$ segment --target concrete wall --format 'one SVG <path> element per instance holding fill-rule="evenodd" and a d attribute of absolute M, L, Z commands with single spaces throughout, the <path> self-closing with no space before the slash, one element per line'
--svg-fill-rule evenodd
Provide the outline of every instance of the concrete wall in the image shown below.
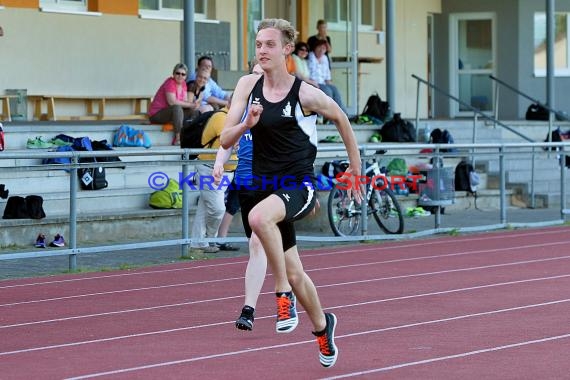
<path fill-rule="evenodd" d="M 436 52 L 435 76 L 437 85 L 448 91 L 449 87 L 449 15 L 453 13 L 492 12 L 496 15 L 497 51 L 497 77 L 505 82 L 542 101 L 546 102 L 546 77 L 534 77 L 534 12 L 546 12 L 546 1 L 532 0 L 482 0 L 475 2 L 467 2 L 460 0 L 442 0 L 442 14 L 437 16 L 435 20 L 436 30 L 435 36 Z M 522 119 L 530 102 L 503 87 L 500 91 L 499 119 Z M 570 100 L 565 94 L 570 83 L 570 78 L 564 77 L 555 77 L 555 104 L 557 108 L 564 110 L 570 109 Z M 436 96 L 436 116 L 444 116 L 450 113 L 447 99 L 442 96 Z M 556 12 L 570 12 L 570 0 L 556 0 Z"/>
<path fill-rule="evenodd" d="M 94 16 L 42 12 L 35 8 L 17 8 L 7 6 L 0 10 L 0 23 L 5 33 L 0 39 L 0 56 L 2 60 L 2 74 L 0 78 L 0 92 L 10 89 L 26 89 L 28 94 L 97 95 L 152 95 L 172 70 L 173 65 L 183 59 L 181 43 L 183 30 L 181 21 L 142 19 L 134 15 L 119 15 L 105 14 Z M 397 0 L 396 4 L 397 98 L 398 111 L 407 117 L 415 116 L 415 82 L 410 78 L 411 73 L 423 74 L 427 69 L 427 14 L 440 11 L 440 0 Z M 229 61 L 229 70 L 238 70 L 237 53 L 242 41 L 237 41 L 237 3 L 224 0 L 212 0 L 208 10 L 208 18 L 229 23 L 230 56 L 222 58 Z M 358 111 L 361 111 L 369 95 L 375 91 L 385 98 L 386 68 L 384 60 L 382 63 L 362 64 L 360 68 L 360 90 L 358 94 Z M 360 32 L 358 37 L 359 53 L 366 57 L 385 58 L 385 43 L 378 43 L 378 32 L 384 28 L 384 1 L 376 0 L 377 30 Z M 330 29 L 335 55 L 346 55 L 350 36 L 348 32 Z M 316 21 L 323 16 L 324 0 L 318 0 L 308 3 L 310 34 L 314 34 Z M 288 17 L 291 0 L 280 0 L 267 7 L 267 11 L 274 16 Z M 74 114 L 81 105 L 70 102 L 68 112 L 57 109 L 61 115 Z M 421 116 L 427 114 L 427 98 L 422 95 Z M 127 112 L 110 109 L 111 113 L 122 114 Z M 116 105 L 128 110 L 130 105 Z M 31 106 L 27 116 L 31 118 Z"/>

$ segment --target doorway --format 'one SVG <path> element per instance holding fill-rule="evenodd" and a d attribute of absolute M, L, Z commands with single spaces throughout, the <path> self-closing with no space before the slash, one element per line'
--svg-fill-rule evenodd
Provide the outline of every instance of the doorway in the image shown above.
<path fill-rule="evenodd" d="M 468 105 L 489 114 L 493 113 L 494 99 L 493 86 L 489 75 L 495 75 L 496 69 L 496 48 L 495 15 L 491 13 L 464 13 L 450 15 L 450 89 L 452 94 Z M 450 117 L 472 116 L 473 111 L 469 108 L 450 99 Z"/>

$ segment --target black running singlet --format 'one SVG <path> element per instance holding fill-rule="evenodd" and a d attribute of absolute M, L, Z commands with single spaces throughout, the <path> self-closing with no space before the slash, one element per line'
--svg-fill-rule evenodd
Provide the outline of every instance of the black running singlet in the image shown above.
<path fill-rule="evenodd" d="M 254 182 L 259 182 L 259 178 L 286 178 L 298 183 L 308 178 L 314 182 L 314 163 L 317 151 L 316 113 L 304 115 L 299 99 L 299 91 L 302 81 L 297 78 L 285 98 L 278 102 L 272 103 L 266 100 L 263 95 L 264 76 L 260 77 L 252 90 L 250 100 L 252 104 L 261 104 L 263 108 L 259 121 L 251 130 L 253 141 L 253 162 L 252 169 L 254 177 Z"/>

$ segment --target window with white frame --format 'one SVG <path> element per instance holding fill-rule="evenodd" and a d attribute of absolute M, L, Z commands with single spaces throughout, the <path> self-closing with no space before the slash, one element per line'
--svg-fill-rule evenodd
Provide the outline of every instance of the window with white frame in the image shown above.
<path fill-rule="evenodd" d="M 326 0 L 324 7 L 324 17 L 328 24 L 335 29 L 341 27 L 343 28 L 351 22 L 351 5 L 349 0 Z M 375 22 L 375 0 L 361 0 L 359 3 L 358 16 L 359 20 L 358 21 L 359 29 L 364 30 L 373 30 Z"/>
<path fill-rule="evenodd" d="M 555 13 L 554 18 L 554 39 L 553 43 L 554 53 L 554 75 L 559 76 L 570 76 L 570 43 L 568 23 L 569 13 Z M 534 72 L 536 76 L 545 76 L 547 65 L 546 58 L 547 40 L 546 13 L 535 13 L 534 18 Z"/>
<path fill-rule="evenodd" d="M 152 17 L 179 20 L 183 19 L 184 0 L 139 0 L 139 14 L 144 17 L 154 18 Z M 194 0 L 194 16 L 196 20 L 206 19 L 207 7 L 207 0 Z"/>
<path fill-rule="evenodd" d="M 49 10 L 74 11 L 87 11 L 87 0 L 40 0 L 40 6 L 42 9 Z"/>

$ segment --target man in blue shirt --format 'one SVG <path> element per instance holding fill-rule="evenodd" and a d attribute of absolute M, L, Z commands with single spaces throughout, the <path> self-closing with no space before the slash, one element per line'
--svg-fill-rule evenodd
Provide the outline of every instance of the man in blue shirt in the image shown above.
<path fill-rule="evenodd" d="M 202 93 L 202 103 L 200 107 L 200 112 L 205 112 L 220 108 L 227 107 L 230 96 L 230 93 L 224 90 L 210 77 Z M 203 70 L 207 70 L 211 73 L 213 69 L 213 62 L 211 57 L 207 56 L 203 56 L 198 59 L 196 71 L 189 76 L 188 80 L 188 84 L 196 79 L 196 72 Z"/>

